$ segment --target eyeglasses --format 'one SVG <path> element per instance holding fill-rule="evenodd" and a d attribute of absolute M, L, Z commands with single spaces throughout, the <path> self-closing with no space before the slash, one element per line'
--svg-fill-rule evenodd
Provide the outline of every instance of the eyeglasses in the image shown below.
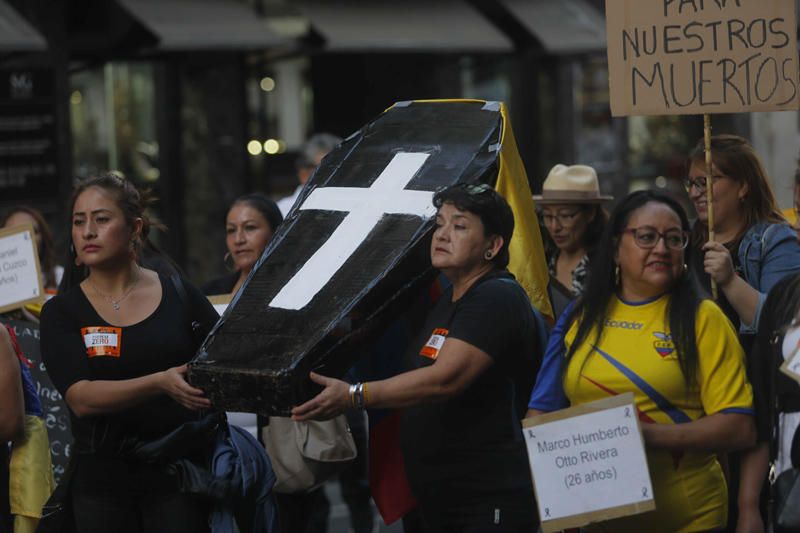
<path fill-rule="evenodd" d="M 543 214 L 542 217 L 543 223 L 547 226 L 553 226 L 556 220 L 560 226 L 566 228 L 571 227 L 575 223 L 575 219 L 582 210 L 577 210 L 571 213 L 561 212 L 555 215 L 547 214 Z"/>
<path fill-rule="evenodd" d="M 701 194 L 706 192 L 707 188 L 707 178 L 704 176 L 697 179 L 694 179 L 687 177 L 682 180 L 687 193 L 691 193 L 693 187 Z M 712 176 L 712 185 L 724 177 L 725 176 Z"/>
<path fill-rule="evenodd" d="M 646 226 L 635 228 L 627 228 L 622 233 L 631 233 L 637 246 L 643 249 L 651 249 L 656 247 L 660 239 L 663 239 L 667 249 L 674 251 L 679 251 L 685 249 L 689 241 L 689 236 L 688 232 L 675 229 L 662 233 L 651 227 Z"/>

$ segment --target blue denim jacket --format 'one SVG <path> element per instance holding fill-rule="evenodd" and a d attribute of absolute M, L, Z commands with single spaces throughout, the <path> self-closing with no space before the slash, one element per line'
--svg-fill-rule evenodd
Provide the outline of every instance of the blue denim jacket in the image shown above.
<path fill-rule="evenodd" d="M 776 283 L 789 274 L 800 272 L 800 243 L 798 243 L 796 231 L 787 224 L 759 223 L 754 225 L 747 231 L 740 244 L 738 251 L 738 256 L 744 279 L 752 287 L 760 293 L 754 319 L 752 324 L 740 323 L 740 334 L 756 334 L 762 309 L 768 292 Z"/>

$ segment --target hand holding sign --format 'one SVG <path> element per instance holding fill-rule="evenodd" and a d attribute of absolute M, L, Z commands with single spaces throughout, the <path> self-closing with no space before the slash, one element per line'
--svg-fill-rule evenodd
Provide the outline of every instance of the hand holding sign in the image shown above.
<path fill-rule="evenodd" d="M 8 229 L 0 230 L 0 313 L 10 310 L 23 307 L 26 303 L 37 302 L 41 299 L 44 293 L 40 274 L 40 270 L 33 227 L 29 225 L 22 225 Z"/>
<path fill-rule="evenodd" d="M 634 398 L 631 392 L 608 399 L 586 404 L 525 420 L 523 426 L 542 525 L 543 532 L 582 526 L 590 523 L 648 511 L 655 508 L 651 483 L 638 419 L 635 415 Z"/>

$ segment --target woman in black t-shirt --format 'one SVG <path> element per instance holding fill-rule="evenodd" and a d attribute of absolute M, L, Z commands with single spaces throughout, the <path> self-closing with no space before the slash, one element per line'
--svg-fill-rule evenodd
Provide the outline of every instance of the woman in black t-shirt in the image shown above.
<path fill-rule="evenodd" d="M 350 408 L 405 408 L 401 431 L 401 442 L 408 478 L 419 505 L 423 531 L 471 531 L 534 532 L 538 522 L 526 452 L 519 421 L 525 413 L 525 397 L 530 391 L 541 361 L 539 324 L 525 292 L 505 268 L 509 261 L 508 248 L 514 225 L 513 215 L 506 201 L 487 185 L 455 185 L 433 196 L 438 209 L 431 247 L 431 262 L 453 283 L 426 317 L 425 325 L 407 355 L 408 372 L 380 381 L 352 384 L 311 373 L 311 379 L 325 388 L 319 395 L 291 411 L 295 420 L 328 419 Z"/>
<path fill-rule="evenodd" d="M 131 443 L 156 440 L 185 423 L 199 418 L 198 412 L 211 406 L 203 392 L 185 381 L 186 365 L 198 347 L 199 339 L 192 322 L 207 332 L 218 317 L 210 303 L 190 284 L 181 285 L 139 265 L 136 258 L 147 236 L 150 225 L 144 211 L 147 202 L 130 182 L 111 174 L 81 182 L 74 192 L 71 207 L 71 249 L 74 260 L 66 279 L 75 283 L 46 304 L 41 315 L 41 350 L 50 377 L 67 402 L 72 419 L 74 473 L 69 490 L 78 532 L 130 532 L 149 531 L 191 532 L 208 530 L 208 508 L 200 500 L 178 491 L 177 481 L 155 465 L 136 459 L 124 451 Z M 204 450 L 186 451 L 187 456 Z"/>

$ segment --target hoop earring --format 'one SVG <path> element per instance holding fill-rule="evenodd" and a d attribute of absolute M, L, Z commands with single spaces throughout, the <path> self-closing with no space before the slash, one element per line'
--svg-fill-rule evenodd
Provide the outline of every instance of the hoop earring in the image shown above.
<path fill-rule="evenodd" d="M 230 252 L 226 252 L 226 253 L 223 257 L 223 263 L 227 271 L 234 272 L 235 270 L 235 265 L 232 259 L 232 256 Z"/>
<path fill-rule="evenodd" d="M 487 250 L 484 255 L 485 259 L 488 261 L 490 261 L 493 257 L 493 255 L 491 251 Z"/>
<path fill-rule="evenodd" d="M 620 285 L 620 276 L 621 278 L 620 272 L 620 268 L 618 264 L 615 267 L 615 284 L 616 286 Z"/>

